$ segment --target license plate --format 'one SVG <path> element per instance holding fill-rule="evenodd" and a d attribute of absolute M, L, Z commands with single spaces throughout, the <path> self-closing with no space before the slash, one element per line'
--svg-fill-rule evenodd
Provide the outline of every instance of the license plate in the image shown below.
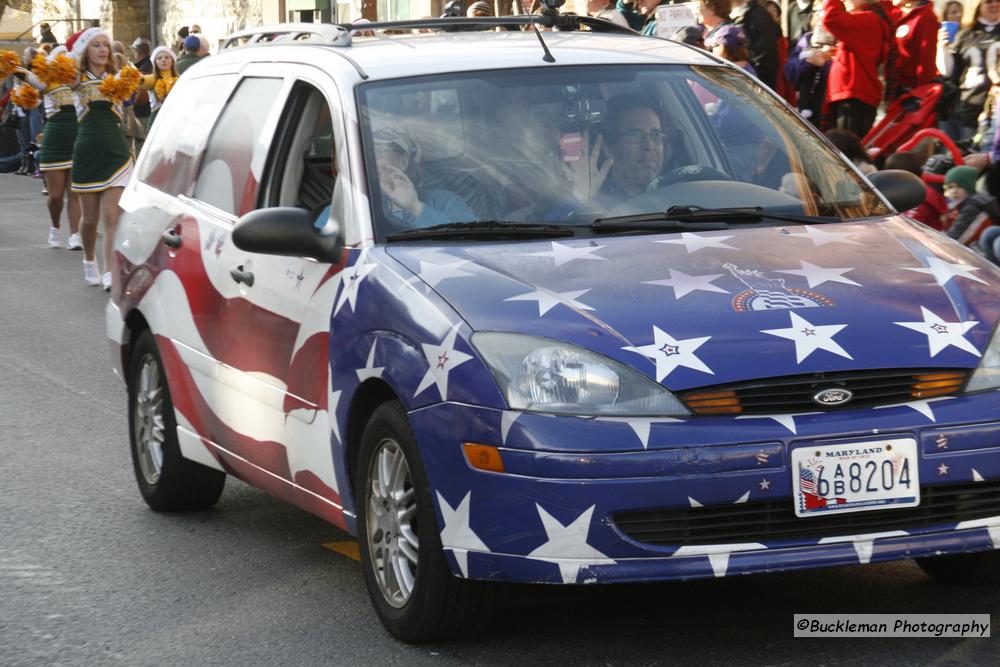
<path fill-rule="evenodd" d="M 917 444 L 913 438 L 897 438 L 844 444 L 799 447 L 791 451 L 795 512 L 798 517 L 819 516 L 879 509 L 917 506 L 920 502 Z"/>

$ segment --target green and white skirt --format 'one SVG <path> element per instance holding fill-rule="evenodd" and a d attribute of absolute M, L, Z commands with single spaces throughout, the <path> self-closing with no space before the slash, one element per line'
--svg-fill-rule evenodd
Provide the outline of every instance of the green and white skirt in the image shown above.
<path fill-rule="evenodd" d="M 39 168 L 41 172 L 64 170 L 70 169 L 73 164 L 73 153 L 78 127 L 75 107 L 71 105 L 65 105 L 55 114 L 46 120 L 43 133 L 43 138 L 39 153 Z"/>
<path fill-rule="evenodd" d="M 72 177 L 72 191 L 80 193 L 98 193 L 114 187 L 124 187 L 129 179 L 133 163 L 130 147 L 123 133 L 120 119 L 111 108 L 111 103 L 99 100 L 89 103 L 89 110 L 80 121 L 73 152 Z"/>

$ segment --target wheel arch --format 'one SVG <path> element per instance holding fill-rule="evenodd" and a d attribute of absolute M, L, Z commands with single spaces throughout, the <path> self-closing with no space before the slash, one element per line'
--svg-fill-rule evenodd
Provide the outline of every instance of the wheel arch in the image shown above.
<path fill-rule="evenodd" d="M 371 416 L 380 405 L 393 400 L 399 400 L 399 396 L 389 383 L 380 378 L 369 378 L 360 385 L 352 396 L 346 419 L 345 458 L 347 477 L 346 481 L 349 492 L 349 496 L 356 508 L 358 500 L 356 496 L 355 481 L 361 442 L 365 427 Z"/>
<path fill-rule="evenodd" d="M 145 317 L 138 308 L 133 308 L 128 314 L 124 321 L 125 325 L 126 337 L 120 348 L 122 368 L 124 372 L 125 381 L 128 385 L 129 377 L 129 372 L 133 347 L 136 340 L 142 333 L 142 332 L 151 328 Z"/>

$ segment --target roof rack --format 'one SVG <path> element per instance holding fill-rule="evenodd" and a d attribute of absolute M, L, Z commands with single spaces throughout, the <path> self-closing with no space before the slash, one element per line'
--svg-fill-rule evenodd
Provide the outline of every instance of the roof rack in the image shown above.
<path fill-rule="evenodd" d="M 222 44 L 221 50 L 250 45 L 261 45 L 275 43 L 286 44 L 291 42 L 298 43 L 324 44 L 334 46 L 351 46 L 351 32 L 342 26 L 334 24 L 312 23 L 284 23 L 241 30 L 228 36 Z"/>
<path fill-rule="evenodd" d="M 353 24 L 336 24 L 347 30 L 355 32 L 374 30 L 391 30 L 395 29 L 408 30 L 425 28 L 450 32 L 486 30 L 496 27 L 511 26 L 527 26 L 533 23 L 545 27 L 554 27 L 563 31 L 579 30 L 581 26 L 589 28 L 593 31 L 637 35 L 636 31 L 605 19 L 573 14 L 556 14 L 545 13 L 539 14 L 492 17 L 449 17 Z"/>

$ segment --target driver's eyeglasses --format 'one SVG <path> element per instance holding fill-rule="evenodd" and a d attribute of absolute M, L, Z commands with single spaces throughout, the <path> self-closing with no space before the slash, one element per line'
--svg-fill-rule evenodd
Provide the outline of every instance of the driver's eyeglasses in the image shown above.
<path fill-rule="evenodd" d="M 632 144 L 640 144 L 645 137 L 652 143 L 662 143 L 669 134 L 659 129 L 654 129 L 647 131 L 633 129 L 621 133 L 620 137 L 622 141 Z"/>

